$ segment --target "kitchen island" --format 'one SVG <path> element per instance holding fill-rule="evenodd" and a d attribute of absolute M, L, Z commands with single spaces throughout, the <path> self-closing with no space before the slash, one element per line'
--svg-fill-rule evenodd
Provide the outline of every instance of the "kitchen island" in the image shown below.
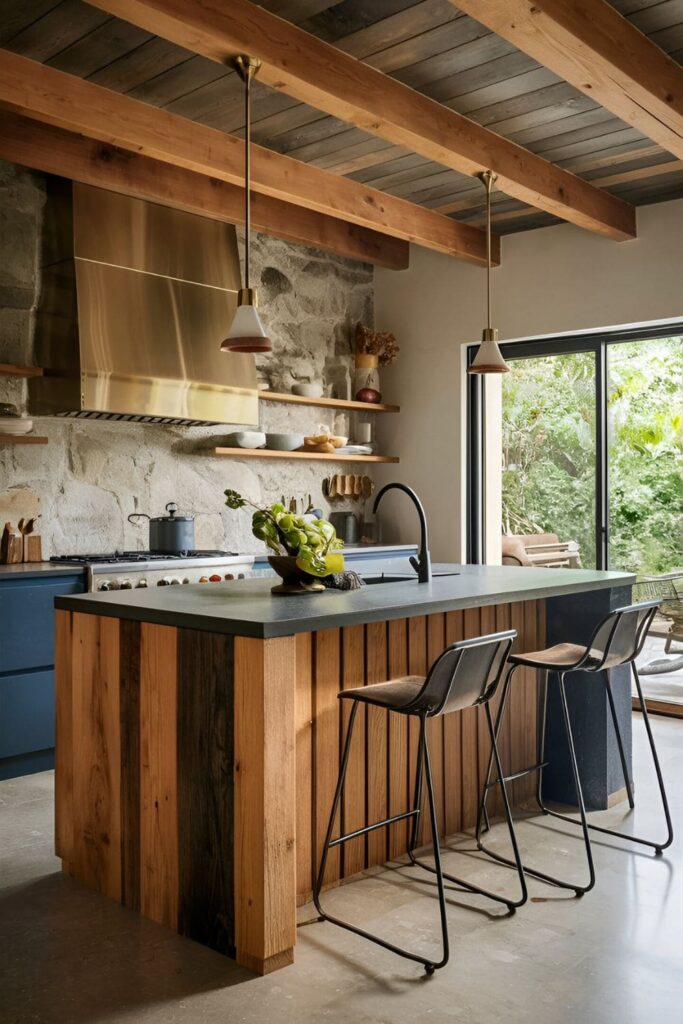
<path fill-rule="evenodd" d="M 309 899 L 336 781 L 345 708 L 337 691 L 408 674 L 423 674 L 445 645 L 458 639 L 514 627 L 517 649 L 537 649 L 558 640 L 585 641 L 608 610 L 628 601 L 634 577 L 621 573 L 505 567 L 437 566 L 431 583 L 386 581 L 354 591 L 274 598 L 266 579 L 57 598 L 56 850 L 65 872 L 103 894 L 264 974 L 292 962 L 296 935 L 296 905 Z M 368 706 L 354 744 L 342 809 L 345 832 L 408 809 L 418 736 L 412 722 Z M 488 752 L 480 711 L 472 709 L 431 721 L 428 729 L 441 831 L 449 835 L 473 825 Z M 603 806 L 620 788 L 606 728 L 604 688 L 582 686 L 569 695 L 588 725 L 577 732 L 590 806 Z M 409 834 L 404 820 L 331 850 L 325 882 L 330 885 L 405 852 Z M 536 680 L 532 671 L 519 672 L 501 742 L 506 762 L 518 768 L 536 760 Z M 622 676 L 613 683 L 629 738 L 630 683 Z M 530 776 L 511 784 L 515 804 L 532 795 L 535 780 Z M 554 783 L 560 796 L 567 773 L 561 765 Z"/>

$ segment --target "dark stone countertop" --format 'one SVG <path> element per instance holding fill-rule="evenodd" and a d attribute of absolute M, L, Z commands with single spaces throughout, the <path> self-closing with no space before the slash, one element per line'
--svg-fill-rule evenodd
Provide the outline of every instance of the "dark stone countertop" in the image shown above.
<path fill-rule="evenodd" d="M 60 609 L 257 638 L 269 638 L 336 627 L 488 605 L 563 596 L 601 589 L 630 586 L 636 579 L 631 574 L 580 569 L 553 569 L 504 566 L 434 565 L 434 572 L 459 574 L 437 576 L 428 584 L 419 584 L 416 580 L 367 586 L 357 591 L 335 591 L 297 596 L 274 596 L 269 592 L 274 580 L 263 578 L 212 584 L 202 584 L 58 597 L 54 604 Z"/>
<path fill-rule="evenodd" d="M 48 562 L 6 564 L 0 565 L 0 582 L 7 580 L 23 580 L 46 575 L 51 577 L 68 576 L 84 576 L 85 570 L 83 566 L 59 564 Z"/>

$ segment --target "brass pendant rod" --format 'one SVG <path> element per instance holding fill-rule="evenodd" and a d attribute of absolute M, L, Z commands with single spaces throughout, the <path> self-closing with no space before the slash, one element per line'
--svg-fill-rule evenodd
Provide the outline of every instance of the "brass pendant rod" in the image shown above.
<path fill-rule="evenodd" d="M 491 195 L 493 187 L 497 179 L 497 175 L 493 171 L 487 170 L 478 175 L 486 190 L 486 242 L 487 264 L 487 329 L 492 330 L 491 274 Z"/>
<path fill-rule="evenodd" d="M 250 196 L 251 164 L 251 75 L 247 74 L 245 82 L 245 288 L 250 289 L 250 246 L 251 224 L 251 200 Z"/>
<path fill-rule="evenodd" d="M 245 208 L 245 254 L 244 258 L 245 276 L 245 290 L 250 290 L 250 247 L 251 225 L 251 93 L 252 81 L 261 67 L 261 62 L 249 56 L 241 55 L 234 59 L 234 67 L 245 84 L 245 146 L 244 150 Z"/>

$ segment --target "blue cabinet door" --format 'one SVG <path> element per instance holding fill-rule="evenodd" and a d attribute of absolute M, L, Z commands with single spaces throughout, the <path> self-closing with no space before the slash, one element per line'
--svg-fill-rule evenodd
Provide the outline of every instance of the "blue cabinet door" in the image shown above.
<path fill-rule="evenodd" d="M 31 669 L 51 667 L 54 663 L 54 598 L 59 595 L 81 593 L 85 587 L 80 577 L 50 578 L 40 579 L 1 581 L 0 586 L 0 675 Z"/>
<path fill-rule="evenodd" d="M 0 759 L 54 747 L 55 709 L 54 674 L 51 670 L 0 677 Z"/>
<path fill-rule="evenodd" d="M 0 778 L 9 778 L 53 767 L 55 712 L 54 677 L 54 600 L 56 596 L 83 592 L 85 588 L 85 575 L 56 577 L 47 575 L 27 579 L 7 578 L 0 580 Z"/>

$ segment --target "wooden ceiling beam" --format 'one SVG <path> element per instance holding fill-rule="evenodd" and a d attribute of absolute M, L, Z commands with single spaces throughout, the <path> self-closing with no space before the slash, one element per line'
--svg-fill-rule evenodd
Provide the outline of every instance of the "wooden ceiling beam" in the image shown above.
<path fill-rule="evenodd" d="M 0 107 L 40 122 L 238 186 L 244 183 L 244 140 L 122 95 L 5 50 L 0 65 Z M 463 225 L 443 215 L 256 145 L 252 149 L 252 191 L 285 202 L 482 265 L 486 263 L 486 238 L 481 229 Z M 492 256 L 495 263 L 500 261 L 499 238 L 494 238 Z"/>
<path fill-rule="evenodd" d="M 491 167 L 498 175 L 500 188 L 509 195 L 590 230 L 620 240 L 635 237 L 635 210 L 628 204 L 600 190 L 435 101 L 246 0 L 100 0 L 88 0 L 97 7 L 224 65 L 239 53 L 249 53 L 264 62 L 259 77 L 262 82 L 331 115 L 454 170 L 473 175 Z"/>
<path fill-rule="evenodd" d="M 683 171 L 683 161 L 674 160 L 664 163 L 618 172 L 592 179 L 602 187 L 608 187 L 642 181 L 649 181 L 665 175 L 674 174 Z M 492 223 L 516 219 L 521 220 L 537 216 L 539 211 L 526 207 L 496 213 L 496 205 L 504 203 L 505 197 L 500 193 L 495 191 L 492 195 Z M 467 223 L 485 223 L 485 210 L 480 199 L 449 204 L 451 212 L 463 212 L 469 210 L 476 211 L 468 215 Z"/>
<path fill-rule="evenodd" d="M 59 175 L 78 182 L 173 207 L 184 211 L 235 224 L 244 224 L 244 188 L 125 150 L 5 111 L 0 111 L 0 158 L 49 174 Z M 253 194 L 252 199 L 252 224 L 255 229 L 281 238 L 394 270 L 406 269 L 409 264 L 409 244 L 405 241 L 260 194 Z"/>
<path fill-rule="evenodd" d="M 486 0 L 451 0 L 454 5 L 533 58 L 677 157 L 683 158 L 683 71 L 679 65 L 604 0 Z"/>

